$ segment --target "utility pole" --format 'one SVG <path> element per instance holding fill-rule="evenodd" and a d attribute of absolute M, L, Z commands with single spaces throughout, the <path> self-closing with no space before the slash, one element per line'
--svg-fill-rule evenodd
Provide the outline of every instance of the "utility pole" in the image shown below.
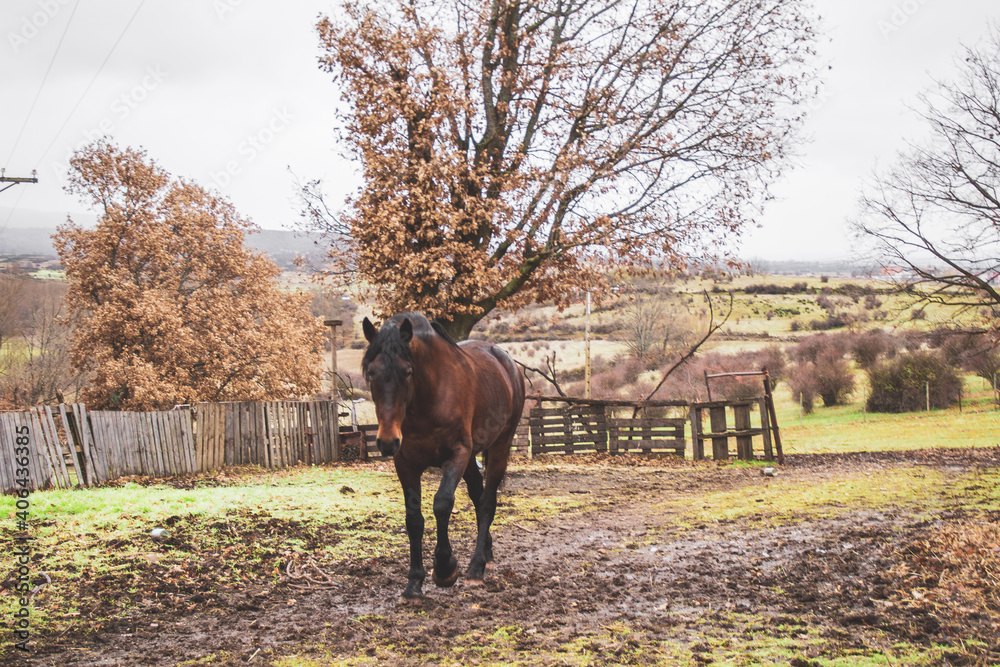
<path fill-rule="evenodd" d="M 7 177 L 5 174 L 5 168 L 0 170 L 0 183 L 8 183 L 5 187 L 0 188 L 0 193 L 20 183 L 38 183 L 37 174 L 37 170 L 32 170 L 32 174 L 31 177 Z"/>

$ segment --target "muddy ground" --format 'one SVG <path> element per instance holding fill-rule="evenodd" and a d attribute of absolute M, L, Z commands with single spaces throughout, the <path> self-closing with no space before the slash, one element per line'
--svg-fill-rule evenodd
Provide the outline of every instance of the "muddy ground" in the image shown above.
<path fill-rule="evenodd" d="M 497 563 L 483 588 L 436 589 L 428 579 L 421 604 L 402 604 L 399 598 L 406 576 L 405 552 L 358 562 L 315 562 L 319 570 L 309 569 L 309 548 L 335 541 L 346 527 L 310 525 L 257 514 L 235 515 L 227 526 L 236 540 L 264 544 L 256 562 L 236 563 L 246 583 L 222 583 L 211 575 L 227 554 L 193 554 L 198 571 L 170 571 L 154 561 L 95 581 L 79 581 L 79 621 L 60 634 L 36 637 L 31 658 L 9 653 L 4 664 L 61 665 L 290 664 L 289 655 L 330 665 L 341 659 L 374 664 L 672 664 L 671 654 L 685 664 L 711 664 L 717 650 L 737 641 L 780 642 L 794 656 L 784 664 L 819 665 L 823 659 L 877 654 L 894 646 L 961 646 L 962 641 L 981 640 L 975 651 L 943 651 L 941 662 L 956 664 L 1000 662 L 987 615 L 950 625 L 931 609 L 899 603 L 901 582 L 893 578 L 909 547 L 942 522 L 962 520 L 964 511 L 949 510 L 929 518 L 916 508 L 846 509 L 831 518 L 805 518 L 777 527 L 762 528 L 753 518 L 676 527 L 678 510 L 665 500 L 684 499 L 697 504 L 705 492 L 770 485 L 778 494 L 783 483 L 856 476 L 914 464 L 934 467 L 950 476 L 1000 465 L 1000 449 L 790 457 L 775 478 L 762 478 L 760 468 L 687 467 L 683 474 L 662 465 L 519 466 L 510 473 L 503 502 L 515 502 L 519 495 L 578 494 L 582 507 L 540 521 L 508 523 L 494 532 Z M 190 550 L 188 518 L 175 517 L 164 550 Z M 453 542 L 461 565 L 467 563 L 473 543 L 467 530 L 460 528 Z M 307 549 L 290 556 L 276 545 L 289 536 L 307 537 Z M 123 598 L 130 598 L 126 612 L 108 618 Z M 977 521 L 1000 521 L 995 511 L 977 516 Z M 425 555 L 434 542 L 426 536 Z"/>

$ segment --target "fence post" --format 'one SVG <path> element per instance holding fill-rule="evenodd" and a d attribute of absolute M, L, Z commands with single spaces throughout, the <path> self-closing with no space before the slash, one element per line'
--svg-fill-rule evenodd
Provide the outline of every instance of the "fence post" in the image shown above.
<path fill-rule="evenodd" d="M 724 433 L 727 429 L 727 422 L 725 405 L 720 406 L 713 406 L 709 408 L 709 412 L 710 424 L 713 436 L 717 433 Z M 728 437 L 723 436 L 721 437 L 712 437 L 713 459 L 717 461 L 721 460 L 728 461 L 729 457 L 728 442 Z"/>
<path fill-rule="evenodd" d="M 704 460 L 704 443 L 701 436 L 701 418 L 702 420 L 701 408 L 692 406 L 689 411 L 689 421 L 691 426 L 692 448 L 692 454 L 693 460 Z"/>
<path fill-rule="evenodd" d="M 783 451 L 778 423 L 774 401 L 769 379 L 769 375 L 766 369 L 764 369 L 764 378 L 765 400 L 767 407 L 773 434 L 776 459 L 779 464 L 783 464 L 784 460 Z"/>
<path fill-rule="evenodd" d="M 751 429 L 750 404 L 734 406 L 734 428 L 738 431 L 747 431 Z M 748 435 L 736 436 L 737 446 L 737 455 L 740 460 L 752 461 L 754 458 L 752 437 Z"/>

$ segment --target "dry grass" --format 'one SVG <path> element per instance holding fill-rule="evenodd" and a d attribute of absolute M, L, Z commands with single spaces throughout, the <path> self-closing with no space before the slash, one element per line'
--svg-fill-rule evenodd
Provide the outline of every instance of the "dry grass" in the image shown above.
<path fill-rule="evenodd" d="M 926 535 L 910 543 L 901 554 L 901 562 L 890 572 L 900 588 L 893 603 L 933 617 L 949 635 L 979 637 L 981 644 L 966 647 L 974 664 L 995 664 L 1000 655 L 1000 522 L 1000 514 L 994 511 L 954 520 L 941 521 L 928 528 Z"/>

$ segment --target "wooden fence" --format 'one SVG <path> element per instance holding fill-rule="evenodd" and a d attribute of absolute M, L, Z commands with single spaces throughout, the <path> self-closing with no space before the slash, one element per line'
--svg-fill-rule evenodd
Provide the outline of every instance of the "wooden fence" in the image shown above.
<path fill-rule="evenodd" d="M 342 450 L 342 460 L 388 460 L 378 451 L 376 443 L 377 424 L 362 424 L 357 427 L 358 431 L 350 431 L 345 427 L 341 427 L 341 438 L 347 443 Z M 512 455 L 530 456 L 529 428 L 527 418 L 522 418 L 515 435 L 512 446 Z M 364 454 L 359 453 L 363 448 Z"/>
<path fill-rule="evenodd" d="M 88 411 L 82 404 L 39 407 L 12 413 L 0 413 L 0 492 L 99 485 L 126 476 L 168 477 L 209 471 L 226 465 L 253 464 L 275 469 L 301 463 L 319 463 L 340 460 L 336 407 L 332 402 L 285 402 L 205 404 L 186 406 L 169 411 L 139 412 Z M 18 447 L 27 447 L 27 456 L 19 456 Z"/>
<path fill-rule="evenodd" d="M 609 401 L 563 398 L 535 397 L 535 406 L 528 411 L 528 419 L 531 454 L 620 453 L 685 456 L 685 418 L 670 418 L 654 414 L 674 408 L 687 408 L 688 403 L 677 401 L 660 401 L 639 403 L 626 401 Z"/>
<path fill-rule="evenodd" d="M 512 445 L 512 453 L 517 456 L 606 452 L 654 455 L 665 454 L 685 456 L 685 418 L 633 417 L 629 414 L 638 404 L 626 401 L 589 401 L 585 399 L 533 397 L 528 400 L 536 403 L 522 418 Z M 343 429 L 340 435 L 352 443 L 346 456 L 353 460 L 360 458 L 382 459 L 375 442 L 377 424 L 362 424 L 354 432 Z M 664 402 L 643 403 L 639 408 L 644 410 L 668 407 L 688 407 L 688 402 Z M 541 407 L 545 403 L 561 403 L 563 407 Z M 364 452 L 354 451 L 360 442 Z"/>
<path fill-rule="evenodd" d="M 711 458 L 718 460 L 738 459 L 771 461 L 783 459 L 777 425 L 766 396 L 749 400 L 690 403 L 683 401 L 660 401 L 638 402 L 538 396 L 528 398 L 534 404 L 523 418 L 514 440 L 513 451 L 515 455 L 566 455 L 588 453 L 610 453 L 684 457 L 688 450 L 686 433 L 690 423 L 691 456 L 696 460 L 706 459 L 705 440 L 711 441 Z M 345 436 L 358 443 L 356 452 L 352 449 L 351 458 L 381 459 L 375 441 L 377 425 L 358 425 L 358 432 Z M 687 416 L 665 417 L 662 413 L 681 410 Z M 759 414 L 758 426 L 752 424 L 755 414 Z M 709 415 L 709 425 L 703 423 L 705 414 Z"/>
<path fill-rule="evenodd" d="M 167 477 L 209 471 L 230 465 L 253 464 L 269 468 L 381 457 L 375 445 L 376 425 L 360 425 L 360 433 L 344 434 L 346 445 L 341 451 L 335 402 L 285 402 L 202 404 L 161 412 L 119 412 L 89 411 L 81 404 L 40 407 L 13 413 L 0 413 L 0 492 L 98 485 L 126 476 Z M 702 403 L 603 401 L 563 398 L 533 397 L 534 404 L 523 419 L 514 440 L 514 455 L 598 453 L 686 456 L 686 428 L 689 423 L 692 459 L 706 458 L 706 441 L 710 441 L 713 459 L 758 459 L 783 461 L 780 438 L 772 407 L 767 396 L 758 399 Z M 664 411 L 683 408 L 689 417 L 666 417 Z"/>
<path fill-rule="evenodd" d="M 775 438 L 777 446 L 772 446 L 772 433 L 778 437 L 777 424 L 773 425 L 766 397 L 741 401 L 720 401 L 690 404 L 690 414 L 692 451 L 694 460 L 705 459 L 705 441 L 710 439 L 712 458 L 716 460 L 729 459 L 733 454 L 730 442 L 735 442 L 735 457 L 740 460 L 775 460 L 774 452 L 777 448 L 779 462 L 784 462 L 779 437 Z M 755 406 L 759 415 L 759 426 L 751 426 Z M 753 438 L 760 438 L 761 447 L 755 450 Z M 707 431 L 704 424 L 704 412 L 710 417 Z M 727 416 L 730 412 L 734 416 L 731 422 Z"/>

